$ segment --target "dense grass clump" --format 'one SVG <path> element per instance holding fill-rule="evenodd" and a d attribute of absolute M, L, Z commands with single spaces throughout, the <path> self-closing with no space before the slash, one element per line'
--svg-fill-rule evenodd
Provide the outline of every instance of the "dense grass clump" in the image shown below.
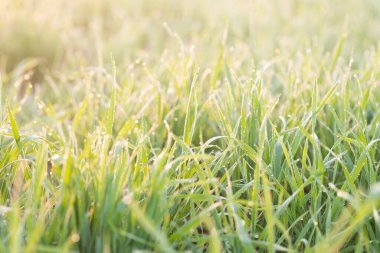
<path fill-rule="evenodd" d="M 380 85 L 380 50 L 378 44 L 380 21 L 380 4 L 376 1 L 281 0 L 261 1 L 175 1 L 167 0 L 123 1 L 86 0 L 70 1 L 56 0 L 16 1 L 6 0 L 0 2 L 0 92 L 0 252 L 316 252 L 380 252 Z"/>

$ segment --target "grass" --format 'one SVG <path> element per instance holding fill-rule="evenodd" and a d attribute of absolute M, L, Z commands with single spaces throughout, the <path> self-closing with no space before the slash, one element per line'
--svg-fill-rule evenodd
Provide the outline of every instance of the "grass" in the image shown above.
<path fill-rule="evenodd" d="M 380 252 L 380 132 L 379 45 L 380 5 L 375 0 L 357 1 L 233 1 L 173 1 L 169 0 L 121 1 L 62 1 L 5 1 L 0 2 L 0 98 L 0 252 L 339 252 Z"/>

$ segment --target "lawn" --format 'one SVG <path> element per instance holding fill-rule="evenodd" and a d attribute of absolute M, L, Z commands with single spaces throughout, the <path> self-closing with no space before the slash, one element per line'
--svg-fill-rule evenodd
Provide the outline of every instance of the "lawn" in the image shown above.
<path fill-rule="evenodd" d="M 380 2 L 376 0 L 234 0 L 75 0 L 0 0 L 0 200 L 0 252 L 87 252 L 169 252 L 380 252 Z"/>

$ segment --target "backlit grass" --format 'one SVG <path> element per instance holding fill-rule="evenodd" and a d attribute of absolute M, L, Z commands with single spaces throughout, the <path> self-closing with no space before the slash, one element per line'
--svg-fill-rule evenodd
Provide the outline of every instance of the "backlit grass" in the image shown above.
<path fill-rule="evenodd" d="M 81 0 L 77 1 L 48 0 L 22 1 L 0 1 L 0 92 L 0 252 L 326 252 L 380 252 L 380 85 L 379 31 L 380 23 L 380 3 L 374 0 L 320 1 L 244 1 L 210 0 L 182 1 L 160 0 L 128 1 Z"/>

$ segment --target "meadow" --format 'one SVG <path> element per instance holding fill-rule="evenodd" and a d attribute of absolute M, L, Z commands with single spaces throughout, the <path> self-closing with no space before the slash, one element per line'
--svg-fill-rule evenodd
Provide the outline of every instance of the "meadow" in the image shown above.
<path fill-rule="evenodd" d="M 236 0 L 140 0 L 1 0 L 0 5 L 0 197 L 0 251 L 13 253 L 54 252 L 165 252 L 380 252 L 380 2 L 376 0 L 254 0 L 250 1 Z"/>

